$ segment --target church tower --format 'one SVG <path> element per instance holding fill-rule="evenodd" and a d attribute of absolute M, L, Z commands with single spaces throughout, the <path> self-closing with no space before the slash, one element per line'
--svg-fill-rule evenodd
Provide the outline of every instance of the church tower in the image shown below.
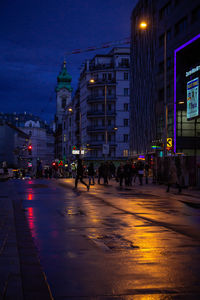
<path fill-rule="evenodd" d="M 67 105 L 71 102 L 71 92 L 72 94 L 71 82 L 72 78 L 67 71 L 66 66 L 66 60 L 65 62 L 64 60 L 62 69 L 57 78 L 56 95 L 56 101 L 57 99 L 56 106 L 56 112 L 57 122 L 58 124 L 62 124 L 62 118 L 65 113 L 65 109 Z"/>
<path fill-rule="evenodd" d="M 72 96 L 71 97 L 72 91 L 71 82 L 72 78 L 67 71 L 66 66 L 66 61 L 64 60 L 62 68 L 57 78 L 57 85 L 55 89 L 56 93 L 56 108 L 55 123 L 56 127 L 55 134 L 55 154 L 56 158 L 61 159 L 63 158 L 63 151 L 64 147 L 63 132 L 64 128 L 63 123 L 66 113 L 66 107 L 70 104 Z"/>

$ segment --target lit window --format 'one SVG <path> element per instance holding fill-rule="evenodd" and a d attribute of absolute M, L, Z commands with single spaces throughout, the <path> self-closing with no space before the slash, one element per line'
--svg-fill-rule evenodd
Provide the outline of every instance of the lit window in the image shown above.
<path fill-rule="evenodd" d="M 126 149 L 124 150 L 123 151 L 123 157 L 128 157 L 128 150 Z"/>

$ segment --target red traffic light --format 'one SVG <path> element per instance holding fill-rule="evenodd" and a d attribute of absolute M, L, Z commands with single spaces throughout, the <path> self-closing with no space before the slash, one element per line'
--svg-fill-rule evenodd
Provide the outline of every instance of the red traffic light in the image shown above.
<path fill-rule="evenodd" d="M 29 150 L 32 150 L 32 146 L 30 144 L 28 147 Z"/>

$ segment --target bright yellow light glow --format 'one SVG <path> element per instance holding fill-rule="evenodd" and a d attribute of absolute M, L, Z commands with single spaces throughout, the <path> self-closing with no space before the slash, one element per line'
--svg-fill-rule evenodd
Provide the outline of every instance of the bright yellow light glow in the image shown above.
<path fill-rule="evenodd" d="M 147 27 L 147 23 L 144 21 L 140 23 L 140 28 L 142 29 L 146 29 Z"/>
<path fill-rule="evenodd" d="M 178 104 L 184 104 L 186 102 L 182 101 L 179 101 Z"/>
<path fill-rule="evenodd" d="M 74 110 L 71 108 L 69 108 L 68 111 L 71 112 Z"/>
<path fill-rule="evenodd" d="M 95 83 L 95 81 L 92 77 L 89 82 L 91 83 Z"/>

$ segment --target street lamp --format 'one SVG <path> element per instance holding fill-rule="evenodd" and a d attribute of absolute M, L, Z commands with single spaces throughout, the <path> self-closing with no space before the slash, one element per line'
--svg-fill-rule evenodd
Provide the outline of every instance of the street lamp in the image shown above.
<path fill-rule="evenodd" d="M 141 30 L 142 28 L 143 30 L 147 28 L 147 23 L 144 21 L 142 21 L 139 26 Z"/>
<path fill-rule="evenodd" d="M 167 32 L 165 29 L 164 34 L 164 71 L 164 158 L 166 155 L 167 140 L 168 132 L 168 113 L 167 96 Z M 140 22 L 139 26 L 141 30 L 146 30 L 146 29 L 148 26 L 147 22 L 143 21 L 141 22 Z"/>
<path fill-rule="evenodd" d="M 81 113 L 79 110 L 79 136 L 80 150 L 80 154 L 82 152 L 82 148 L 81 137 Z M 68 110 L 69 113 L 73 113 L 73 108 L 69 107 Z"/>
<path fill-rule="evenodd" d="M 105 158 L 106 160 L 106 155 L 107 155 L 109 151 L 107 150 L 109 149 L 108 146 L 108 137 L 107 122 L 107 85 L 105 85 L 104 88 L 104 126 L 105 142 L 106 147 L 105 145 L 104 147 Z M 90 83 L 94 84 L 95 82 L 95 81 L 92 77 L 89 81 Z"/>

